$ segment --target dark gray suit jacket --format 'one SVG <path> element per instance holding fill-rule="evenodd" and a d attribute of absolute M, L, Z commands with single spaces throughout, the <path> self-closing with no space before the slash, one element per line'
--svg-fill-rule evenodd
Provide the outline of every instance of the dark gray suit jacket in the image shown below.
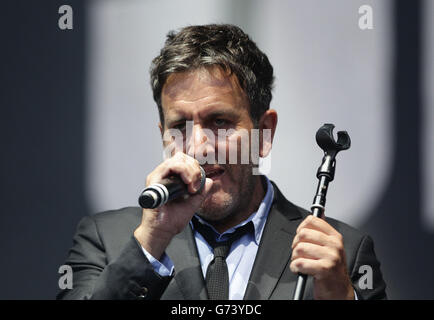
<path fill-rule="evenodd" d="M 58 299 L 208 299 L 193 233 L 189 225 L 172 240 L 166 251 L 176 267 L 174 277 L 160 277 L 153 269 L 133 235 L 135 228 L 140 224 L 142 215 L 141 208 L 131 207 L 102 213 L 83 218 L 79 223 L 66 264 L 73 268 L 73 290 L 65 289 L 58 294 Z M 273 183 L 275 189 L 273 203 L 265 227 L 245 293 L 244 299 L 292 299 L 297 276 L 289 270 L 292 241 L 299 223 L 310 213 L 288 202 Z M 372 239 L 346 224 L 327 217 L 327 221 L 343 236 L 349 274 L 359 299 L 386 299 L 385 285 L 380 269 L 380 264 L 376 258 Z M 361 265 L 368 265 L 372 268 L 373 284 L 372 289 L 359 288 L 359 280 L 365 272 L 358 273 Z M 312 277 L 308 279 L 304 299 L 313 299 L 313 284 Z"/>

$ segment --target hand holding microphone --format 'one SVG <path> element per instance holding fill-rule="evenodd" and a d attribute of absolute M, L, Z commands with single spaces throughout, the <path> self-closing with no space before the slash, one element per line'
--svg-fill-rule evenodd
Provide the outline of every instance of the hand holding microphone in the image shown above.
<path fill-rule="evenodd" d="M 183 197 L 187 198 L 189 195 L 188 188 L 179 176 L 171 176 L 171 177 L 164 179 L 158 183 L 153 184 L 145 188 L 142 192 L 139 197 L 139 203 L 142 208 L 151 208 L 151 209 L 159 207 L 165 204 L 170 201 Z M 201 170 L 200 187 L 194 194 L 200 193 L 205 185 L 206 175 L 204 169 L 199 165 L 200 172 Z"/>
<path fill-rule="evenodd" d="M 197 160 L 183 153 L 179 152 L 163 162 L 158 166 L 148 175 L 146 183 L 147 187 L 142 191 L 139 198 L 139 202 L 143 209 L 142 218 L 142 222 L 134 232 L 134 236 L 142 246 L 155 258 L 159 259 L 174 236 L 183 230 L 200 207 L 205 198 L 212 188 L 213 183 L 212 179 L 206 178 L 204 170 L 200 166 Z"/>

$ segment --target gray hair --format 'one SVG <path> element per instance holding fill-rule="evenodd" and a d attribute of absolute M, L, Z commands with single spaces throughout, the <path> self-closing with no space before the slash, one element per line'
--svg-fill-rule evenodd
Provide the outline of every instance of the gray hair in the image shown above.
<path fill-rule="evenodd" d="M 254 124 L 258 124 L 260 118 L 269 107 L 272 96 L 272 90 L 274 78 L 273 69 L 267 57 L 245 33 L 237 26 L 226 24 L 208 24 L 210 25 L 190 26 L 183 28 L 177 33 L 173 31 L 169 32 L 164 46 L 161 50 L 159 55 L 153 59 L 150 70 L 151 84 L 154 99 L 157 104 L 161 123 L 164 124 L 164 115 L 162 110 L 161 97 L 162 89 L 169 75 L 173 73 L 182 72 L 202 67 L 217 66 L 236 75 L 241 86 L 248 98 L 250 106 L 250 115 Z"/>

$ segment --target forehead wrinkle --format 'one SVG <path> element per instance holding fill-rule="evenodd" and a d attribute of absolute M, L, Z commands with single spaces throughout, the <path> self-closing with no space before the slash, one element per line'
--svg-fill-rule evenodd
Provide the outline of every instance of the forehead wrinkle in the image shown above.
<path fill-rule="evenodd" d="M 227 114 L 238 115 L 241 113 L 241 109 L 236 106 L 223 102 L 217 102 L 206 106 L 197 110 L 197 114 L 201 117 L 204 118 L 210 115 L 223 115 Z"/>
<path fill-rule="evenodd" d="M 168 78 L 162 92 L 162 98 L 163 112 L 166 117 L 180 118 L 179 115 L 186 119 L 195 117 L 199 110 L 205 112 L 213 105 L 219 106 L 226 105 L 228 111 L 239 113 L 245 108 L 248 112 L 249 106 L 247 97 L 242 89 L 239 85 L 238 80 L 235 74 L 226 74 L 215 66 L 213 69 L 199 69 L 171 74 Z"/>
<path fill-rule="evenodd" d="M 162 95 L 166 95 L 172 99 L 176 99 L 176 96 L 180 95 L 194 95 L 197 91 L 197 87 L 201 87 L 202 90 L 207 89 L 218 88 L 222 90 L 222 93 L 232 92 L 238 92 L 242 94 L 244 93 L 241 87 L 235 74 L 229 74 L 218 67 L 214 66 L 213 67 L 203 68 L 170 74 L 162 90 Z M 191 101 L 199 100 L 200 98 L 193 99 Z"/>

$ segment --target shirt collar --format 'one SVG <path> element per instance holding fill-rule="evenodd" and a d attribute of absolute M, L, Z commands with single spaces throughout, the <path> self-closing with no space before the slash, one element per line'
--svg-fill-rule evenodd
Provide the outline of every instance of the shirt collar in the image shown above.
<path fill-rule="evenodd" d="M 212 226 L 195 213 L 195 217 L 202 223 L 209 226 L 216 234 L 216 240 L 219 241 L 225 240 L 227 235 L 234 232 L 236 228 L 240 227 L 246 224 L 251 221 L 254 225 L 255 235 L 254 240 L 258 246 L 263 232 L 263 231 L 268 214 L 274 198 L 274 190 L 272 185 L 270 181 L 266 176 L 261 176 L 265 179 L 267 191 L 265 195 L 258 208 L 258 210 L 251 214 L 247 219 L 243 221 L 239 224 L 227 230 L 221 234 Z M 193 224 L 190 220 L 190 224 L 194 231 L 194 228 Z"/>

